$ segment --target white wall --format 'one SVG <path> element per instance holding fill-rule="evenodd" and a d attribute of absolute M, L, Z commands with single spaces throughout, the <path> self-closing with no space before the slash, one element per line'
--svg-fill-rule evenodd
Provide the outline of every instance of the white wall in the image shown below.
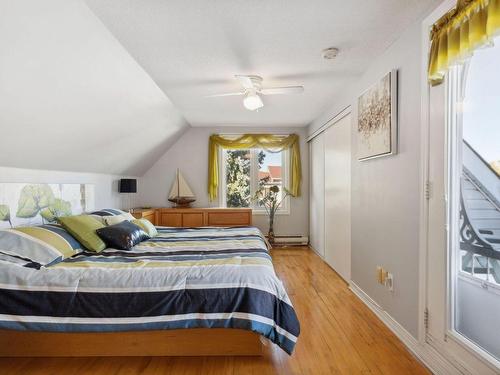
<path fill-rule="evenodd" d="M 305 141 L 306 135 L 306 128 L 259 128 L 239 127 L 207 128 L 190 128 L 154 165 L 139 181 L 138 194 L 138 204 L 146 206 L 170 207 L 171 203 L 167 199 L 177 168 L 180 169 L 197 198 L 194 207 L 219 207 L 219 201 L 209 202 L 207 190 L 208 168 L 208 147 L 209 135 L 217 133 L 255 133 L 259 132 L 282 134 L 295 133 L 299 134 L 301 142 L 302 180 L 302 196 L 298 198 L 291 198 L 290 215 L 278 215 L 275 221 L 275 234 L 308 234 L 308 189 L 309 185 L 308 178 L 308 149 Z M 267 217 L 263 215 L 254 215 L 253 220 L 254 224 L 267 233 Z"/>
<path fill-rule="evenodd" d="M 0 182 L 17 183 L 83 183 L 95 185 L 95 205 L 96 209 L 103 208 L 119 208 L 124 206 L 123 197 L 118 192 L 118 182 L 121 177 L 116 175 L 89 173 L 83 173 L 43 170 L 24 169 L 18 168 L 0 167 Z"/>
<path fill-rule="evenodd" d="M 358 79 L 332 99 L 333 106 L 309 126 L 309 135 L 348 105 L 352 105 L 352 194 L 351 198 L 352 210 L 352 280 L 413 335 L 417 336 L 418 326 L 418 263 L 419 234 L 420 164 L 420 149 L 421 51 L 421 20 L 408 28 L 392 46 L 373 62 L 367 71 Z M 399 155 L 360 162 L 356 159 L 357 145 L 356 123 L 357 115 L 357 97 L 386 73 L 395 67 L 399 70 Z M 394 274 L 395 290 L 393 294 L 376 282 L 375 273 L 377 265 L 381 265 Z"/>

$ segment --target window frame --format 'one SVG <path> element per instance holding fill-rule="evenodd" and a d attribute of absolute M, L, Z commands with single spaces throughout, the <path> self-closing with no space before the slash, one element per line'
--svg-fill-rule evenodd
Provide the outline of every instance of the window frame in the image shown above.
<path fill-rule="evenodd" d="M 470 62 L 469 60 L 460 65 L 451 67 L 445 77 L 445 111 L 446 115 L 445 154 L 446 165 L 445 172 L 445 190 L 446 224 L 447 281 L 446 288 L 447 301 L 446 316 L 446 336 L 458 343 L 487 363 L 494 365 L 497 371 L 500 367 L 500 362 L 497 357 L 490 353 L 478 343 L 457 329 L 457 297 L 459 280 L 465 281 L 470 284 L 486 289 L 488 293 L 499 296 L 499 284 L 475 276 L 473 269 L 470 274 L 462 270 L 461 253 L 458 249 L 460 240 L 459 202 L 461 189 L 460 178 L 462 174 L 463 156 L 461 145 L 464 139 L 463 134 L 463 119 L 461 106 L 464 100 Z M 474 268 L 474 261 L 471 267 Z"/>
<path fill-rule="evenodd" d="M 219 176 L 221 176 L 219 186 L 219 206 L 226 208 L 227 206 L 226 193 L 226 182 L 225 178 L 226 174 L 225 156 L 225 152 L 232 149 L 228 148 L 219 147 L 218 155 L 219 163 Z M 251 196 L 253 196 L 258 186 L 258 174 L 259 170 L 257 167 L 257 154 L 255 151 L 260 148 L 249 148 L 251 154 L 250 158 L 251 162 L 250 171 L 250 188 Z M 281 151 L 282 157 L 282 186 L 288 188 L 290 179 L 290 151 L 287 149 Z M 284 199 L 280 208 L 276 211 L 276 215 L 290 215 L 290 196 L 288 196 Z M 248 208 L 251 208 L 254 215 L 267 215 L 265 208 L 257 206 L 253 200 Z M 229 136 L 242 136 L 233 134 L 232 134 Z"/>
<path fill-rule="evenodd" d="M 492 287 L 496 293 L 500 292 L 500 284 L 489 280 L 489 264 L 491 258 L 487 257 L 487 269 L 486 280 L 479 277 L 474 274 L 474 263 L 473 261 L 471 273 L 464 271 L 461 263 L 462 253 L 455 253 L 456 249 L 459 248 L 459 213 L 460 209 L 458 201 L 460 194 L 460 178 L 462 174 L 463 162 L 463 154 L 460 146 L 455 146 L 464 142 L 468 143 L 463 134 L 464 121 L 461 107 L 466 97 L 466 89 L 468 81 L 471 60 L 467 60 L 461 65 L 450 68 L 446 76 L 447 92 L 447 108 L 449 120 L 449 126 L 448 135 L 450 139 L 448 141 L 449 146 L 448 155 L 451 164 L 448 168 L 448 189 L 451 200 L 448 204 L 449 216 L 447 225 L 450 229 L 449 247 L 448 251 L 454 255 L 455 259 L 451 259 L 451 266 L 454 274 L 451 275 L 450 285 L 456 288 L 456 281 L 459 277 L 469 282 L 473 281 L 477 283 L 487 290 Z M 474 147 L 473 152 L 478 156 L 493 173 L 500 177 L 498 174 Z M 453 144 L 457 150 L 450 149 Z M 455 189 L 455 193 L 452 185 L 456 185 Z M 455 324 L 452 321 L 454 330 Z M 455 314 L 452 315 L 454 320 Z M 453 299 L 450 303 L 454 303 Z"/>

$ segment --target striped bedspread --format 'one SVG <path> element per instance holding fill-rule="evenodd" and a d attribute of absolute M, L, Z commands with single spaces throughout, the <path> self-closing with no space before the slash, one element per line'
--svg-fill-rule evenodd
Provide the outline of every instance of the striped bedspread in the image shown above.
<path fill-rule="evenodd" d="M 192 328 L 237 328 L 251 330 L 267 337 L 291 355 L 299 333 L 299 323 L 284 287 L 276 275 L 265 243 L 259 230 L 253 227 L 235 228 L 171 228 L 159 227 L 159 236 L 144 242 L 129 251 L 107 249 L 99 254 L 84 252 L 51 266 L 36 270 L 0 260 L 0 329 L 73 332 L 146 330 Z"/>

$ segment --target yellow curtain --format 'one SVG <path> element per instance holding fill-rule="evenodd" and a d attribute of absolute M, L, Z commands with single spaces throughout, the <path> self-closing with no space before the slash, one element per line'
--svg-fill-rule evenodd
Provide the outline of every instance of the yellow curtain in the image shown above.
<path fill-rule="evenodd" d="M 500 0 L 459 0 L 456 7 L 445 15 L 437 22 L 434 25 L 431 32 L 431 49 L 429 58 L 428 73 L 428 77 L 430 84 L 434 86 L 442 83 L 446 71 L 452 66 L 460 63 L 472 55 L 474 50 L 492 43 L 492 39 L 496 36 L 500 34 Z"/>
<path fill-rule="evenodd" d="M 234 139 L 218 135 L 212 135 L 209 139 L 209 159 L 208 190 L 210 201 L 217 198 L 219 182 L 219 176 L 218 153 L 219 147 L 230 149 L 243 149 L 259 147 L 271 151 L 281 151 L 286 149 L 290 149 L 290 154 L 291 170 L 289 191 L 294 196 L 300 196 L 301 174 L 301 164 L 299 142 L 299 135 L 293 134 L 284 137 L 275 135 L 265 134 L 246 134 Z"/>

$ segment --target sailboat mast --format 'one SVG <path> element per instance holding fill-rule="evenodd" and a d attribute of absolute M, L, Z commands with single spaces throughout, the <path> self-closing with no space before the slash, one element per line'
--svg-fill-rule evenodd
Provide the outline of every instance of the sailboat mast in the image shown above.
<path fill-rule="evenodd" d="M 180 191 L 179 176 L 179 168 L 177 168 L 177 178 L 176 176 L 177 182 L 177 197 L 181 196 L 180 195 Z"/>

